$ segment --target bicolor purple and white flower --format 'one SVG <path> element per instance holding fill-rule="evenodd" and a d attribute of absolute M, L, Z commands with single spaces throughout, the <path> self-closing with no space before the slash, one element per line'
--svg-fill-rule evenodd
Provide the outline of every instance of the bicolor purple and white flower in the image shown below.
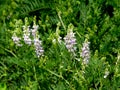
<path fill-rule="evenodd" d="M 34 43 L 35 51 L 37 55 L 38 59 L 41 55 L 42 57 L 44 52 L 42 45 L 42 41 L 39 40 L 39 38 L 34 38 Z"/>
<path fill-rule="evenodd" d="M 86 41 L 83 43 L 83 45 L 81 55 L 81 56 L 83 59 L 83 64 L 88 64 L 90 57 L 90 50 L 89 46 L 90 42 Z"/>
<path fill-rule="evenodd" d="M 67 33 L 67 34 L 64 38 L 65 43 L 66 47 L 70 53 L 71 52 L 74 53 L 76 49 L 75 44 L 76 46 L 76 42 L 75 33 L 73 33 L 72 29 L 71 31 Z"/>
<path fill-rule="evenodd" d="M 35 47 L 35 51 L 36 53 L 38 58 L 42 56 L 43 56 L 44 50 L 42 46 L 42 41 L 40 40 L 39 39 L 38 31 L 37 31 L 39 27 L 39 26 L 34 23 L 34 24 L 31 30 L 30 26 L 27 26 L 26 23 L 23 27 L 23 40 L 25 43 L 26 44 L 31 45 L 29 46 L 33 45 Z M 20 42 L 21 38 L 17 37 L 15 33 L 14 33 L 12 37 L 13 40 L 15 44 L 19 45 L 17 46 L 22 46 L 22 44 L 20 44 Z"/>
<path fill-rule="evenodd" d="M 22 44 L 20 44 L 20 42 L 21 38 L 17 37 L 15 33 L 14 33 L 12 37 L 13 42 L 18 46 L 22 46 Z"/>
<path fill-rule="evenodd" d="M 30 26 L 25 27 L 27 26 L 23 26 L 23 34 L 24 32 L 23 37 L 25 44 L 31 45 L 32 43 L 32 41 L 30 37 Z"/>

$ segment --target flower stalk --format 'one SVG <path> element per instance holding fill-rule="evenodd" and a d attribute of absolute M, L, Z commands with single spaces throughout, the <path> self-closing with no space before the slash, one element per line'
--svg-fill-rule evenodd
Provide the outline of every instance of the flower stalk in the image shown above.
<path fill-rule="evenodd" d="M 82 51 L 80 56 L 81 56 L 83 60 L 83 64 L 88 64 L 90 57 L 90 47 L 89 49 L 90 42 L 86 41 L 88 40 L 86 39 L 83 44 Z"/>

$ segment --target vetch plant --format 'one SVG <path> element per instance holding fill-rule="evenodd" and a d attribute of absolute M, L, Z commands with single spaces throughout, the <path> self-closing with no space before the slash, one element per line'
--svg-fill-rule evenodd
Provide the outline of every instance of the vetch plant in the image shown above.
<path fill-rule="evenodd" d="M 35 19 L 37 18 L 35 16 L 33 23 L 34 21 L 34 24 L 32 30 L 28 24 L 28 20 L 29 19 L 25 18 L 25 25 L 21 26 L 23 27 L 23 40 L 25 43 L 26 44 L 32 47 L 34 46 L 35 50 L 35 52 L 38 58 L 42 56 L 43 56 L 44 51 L 42 45 L 42 41 L 40 40 L 39 39 L 40 36 L 38 35 L 38 31 L 37 31 L 39 27 L 40 26 L 36 25 Z M 17 34 L 15 32 L 12 37 L 12 38 L 14 42 L 17 46 L 22 46 L 22 44 L 20 44 L 20 42 L 21 38 L 19 38 L 15 35 Z"/>
<path fill-rule="evenodd" d="M 75 55 L 76 46 L 74 45 L 78 44 L 76 42 L 75 33 L 73 33 L 73 28 L 74 28 L 72 24 L 69 24 L 68 29 L 68 30 L 67 34 L 64 38 L 65 45 L 69 52 L 73 53 Z"/>
<path fill-rule="evenodd" d="M 28 18 L 25 18 L 25 25 L 21 26 L 23 27 L 23 37 L 25 44 L 31 45 L 32 43 L 32 39 L 31 41 L 30 35 L 31 31 L 30 30 L 30 26 L 28 24 Z"/>
<path fill-rule="evenodd" d="M 17 37 L 15 33 L 14 33 L 12 37 L 13 42 L 18 46 L 22 46 L 22 44 L 20 44 L 20 42 L 21 38 Z"/>
<path fill-rule="evenodd" d="M 60 45 L 62 41 L 61 39 L 63 38 L 59 35 L 60 33 L 60 29 L 59 31 L 60 23 L 59 21 L 57 24 L 55 36 L 53 40 L 51 41 L 55 44 L 57 41 Z"/>
<path fill-rule="evenodd" d="M 83 64 L 88 64 L 90 57 L 90 50 L 89 46 L 90 42 L 86 41 L 88 40 L 86 39 L 83 44 L 82 51 L 81 50 L 81 55 L 79 56 L 81 56 L 83 60 Z"/>
<path fill-rule="evenodd" d="M 32 41 L 30 37 L 30 26 L 23 26 L 23 34 L 24 32 L 23 37 L 25 44 L 31 45 L 32 43 Z"/>
<path fill-rule="evenodd" d="M 44 52 L 42 45 L 42 41 L 39 40 L 39 38 L 35 38 L 34 41 L 35 52 L 36 52 L 38 59 L 41 55 L 42 57 Z"/>
<path fill-rule="evenodd" d="M 36 23 L 36 17 L 34 17 L 33 24 L 34 22 L 33 29 L 31 29 L 32 34 L 33 38 L 34 45 L 36 54 L 38 58 L 41 56 L 43 56 L 44 51 L 42 45 L 42 41 L 40 40 L 39 39 L 40 36 L 38 34 L 38 29 L 39 27 Z"/>
<path fill-rule="evenodd" d="M 119 24 L 120 14 L 120 8 L 118 8 L 120 4 L 117 0 L 42 0 L 44 1 L 36 0 L 0 0 L 1 8 L 0 31 L 0 86 L 0 90 L 5 89 L 6 86 L 8 90 L 14 89 L 15 90 L 21 89 L 19 90 L 50 90 L 85 90 L 119 90 L 120 86 L 120 39 L 120 28 Z M 22 21 L 26 15 L 30 18 L 23 23 Z M 33 19 L 32 15 L 36 15 L 37 20 Z M 89 35 L 89 39 L 85 37 L 85 34 Z M 72 25 L 71 23 L 68 28 L 68 25 L 71 21 Z M 75 27 L 73 30 L 72 23 Z M 11 41 L 15 41 L 14 45 Z M 110 13 L 113 14 L 111 17 Z M 20 21 L 17 19 L 21 18 Z M 11 17 L 8 19 L 9 15 Z M 44 40 L 44 44 L 42 43 Z"/>
<path fill-rule="evenodd" d="M 40 26 L 36 25 L 36 17 L 34 17 L 34 21 L 32 22 L 34 22 L 33 27 L 31 30 L 31 31 L 33 38 L 35 38 L 37 34 L 37 31 L 39 27 Z"/>
<path fill-rule="evenodd" d="M 15 20 L 15 25 L 14 23 L 15 30 L 11 33 L 13 34 L 12 37 L 13 42 L 18 46 L 22 46 L 21 41 L 23 39 L 19 36 L 21 36 L 20 32 L 21 34 L 21 28 L 20 28 L 22 25 L 21 26 L 22 22 L 21 20 Z"/>

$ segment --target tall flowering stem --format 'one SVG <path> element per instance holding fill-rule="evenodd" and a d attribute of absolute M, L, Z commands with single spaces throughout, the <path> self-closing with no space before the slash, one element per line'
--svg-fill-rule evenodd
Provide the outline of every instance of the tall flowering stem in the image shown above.
<path fill-rule="evenodd" d="M 18 46 L 22 46 L 21 41 L 22 38 L 20 37 L 21 35 L 21 31 L 22 21 L 20 20 L 16 20 L 14 26 L 15 24 L 15 30 L 13 32 L 12 39 L 14 43 Z"/>
<path fill-rule="evenodd" d="M 35 50 L 36 53 L 38 58 L 42 56 L 43 56 L 44 50 L 42 46 L 42 42 L 43 41 L 39 40 L 40 35 L 39 37 L 38 33 L 38 29 L 39 27 L 36 23 L 36 18 L 35 16 L 33 22 L 33 26 L 34 27 L 30 28 L 28 18 L 25 18 L 25 25 L 21 26 L 23 27 L 23 33 L 22 31 L 23 35 L 23 40 L 25 43 L 26 44 L 30 46 L 34 46 Z M 17 37 L 15 32 L 12 37 L 12 38 L 14 42 L 17 46 L 22 46 L 22 44 L 20 44 L 20 42 L 21 38 Z"/>
<path fill-rule="evenodd" d="M 36 17 L 35 15 L 33 22 L 33 26 L 31 30 L 33 38 L 36 38 L 37 37 L 38 31 L 39 26 L 37 25 L 36 24 Z"/>
<path fill-rule="evenodd" d="M 31 29 L 32 34 L 33 38 L 33 39 L 35 50 L 36 53 L 38 58 L 42 56 L 44 56 L 44 50 L 42 46 L 42 42 L 43 41 L 39 40 L 38 30 L 39 26 L 37 25 L 36 24 L 36 17 L 34 17 L 34 22 L 33 20 L 34 26 L 33 24 L 33 29 Z"/>
<path fill-rule="evenodd" d="M 25 44 L 31 45 L 32 43 L 32 41 L 30 37 L 30 26 L 23 26 L 23 34 L 24 32 L 23 37 Z"/>
<path fill-rule="evenodd" d="M 39 38 L 35 38 L 34 41 L 35 51 L 37 55 L 38 59 L 41 55 L 42 57 L 44 52 L 42 45 L 41 40 L 40 42 Z"/>
<path fill-rule="evenodd" d="M 90 57 L 90 47 L 89 49 L 90 41 L 89 43 L 86 39 L 83 44 L 81 55 L 81 56 L 83 60 L 83 64 L 88 64 Z"/>
<path fill-rule="evenodd" d="M 60 36 L 60 32 L 59 28 L 61 25 L 59 21 L 57 24 L 56 31 L 55 35 L 54 33 L 54 38 L 52 42 L 55 44 L 57 41 L 60 45 L 62 41 L 61 39 L 63 38 Z"/>
<path fill-rule="evenodd" d="M 32 43 L 32 41 L 30 37 L 30 27 L 28 22 L 28 18 L 25 18 L 25 25 L 23 27 L 23 37 L 25 44 L 31 45 Z"/>
<path fill-rule="evenodd" d="M 37 31 L 39 27 L 38 25 L 34 24 L 33 27 L 33 29 L 31 29 L 32 35 L 34 39 L 37 35 Z"/>
<path fill-rule="evenodd" d="M 68 27 L 68 31 L 66 36 L 64 38 L 65 43 L 66 47 L 67 48 L 69 52 L 73 53 L 75 55 L 76 46 L 75 48 L 76 42 L 75 33 L 73 33 L 73 28 L 74 28 L 72 24 L 71 23 Z"/>

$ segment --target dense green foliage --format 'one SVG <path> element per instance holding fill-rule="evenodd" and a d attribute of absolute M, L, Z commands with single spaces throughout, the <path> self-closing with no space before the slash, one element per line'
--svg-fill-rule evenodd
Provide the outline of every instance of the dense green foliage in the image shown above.
<path fill-rule="evenodd" d="M 120 88 L 120 24 L 120 4 L 119 0 L 0 0 L 0 90 L 119 90 Z M 39 25 L 38 31 L 37 33 L 40 37 L 44 51 L 44 56 L 37 58 L 33 45 L 29 46 L 22 41 L 20 42 L 24 45 L 21 47 L 17 46 L 12 40 L 12 36 L 15 32 L 17 36 L 22 37 L 23 33 L 24 33 L 23 29 L 23 25 L 33 27 L 34 24 Z M 76 50 L 75 52 L 76 56 L 69 52 L 64 43 L 64 38 L 71 29 L 75 34 L 76 42 L 77 42 L 76 46 Z M 89 41 L 90 43 L 90 58 L 88 64 L 83 64 L 83 59 L 81 56 L 82 51 L 83 43 Z M 57 40 L 58 36 L 62 37 L 61 43 L 57 42 L 53 42 L 53 40 Z"/>

